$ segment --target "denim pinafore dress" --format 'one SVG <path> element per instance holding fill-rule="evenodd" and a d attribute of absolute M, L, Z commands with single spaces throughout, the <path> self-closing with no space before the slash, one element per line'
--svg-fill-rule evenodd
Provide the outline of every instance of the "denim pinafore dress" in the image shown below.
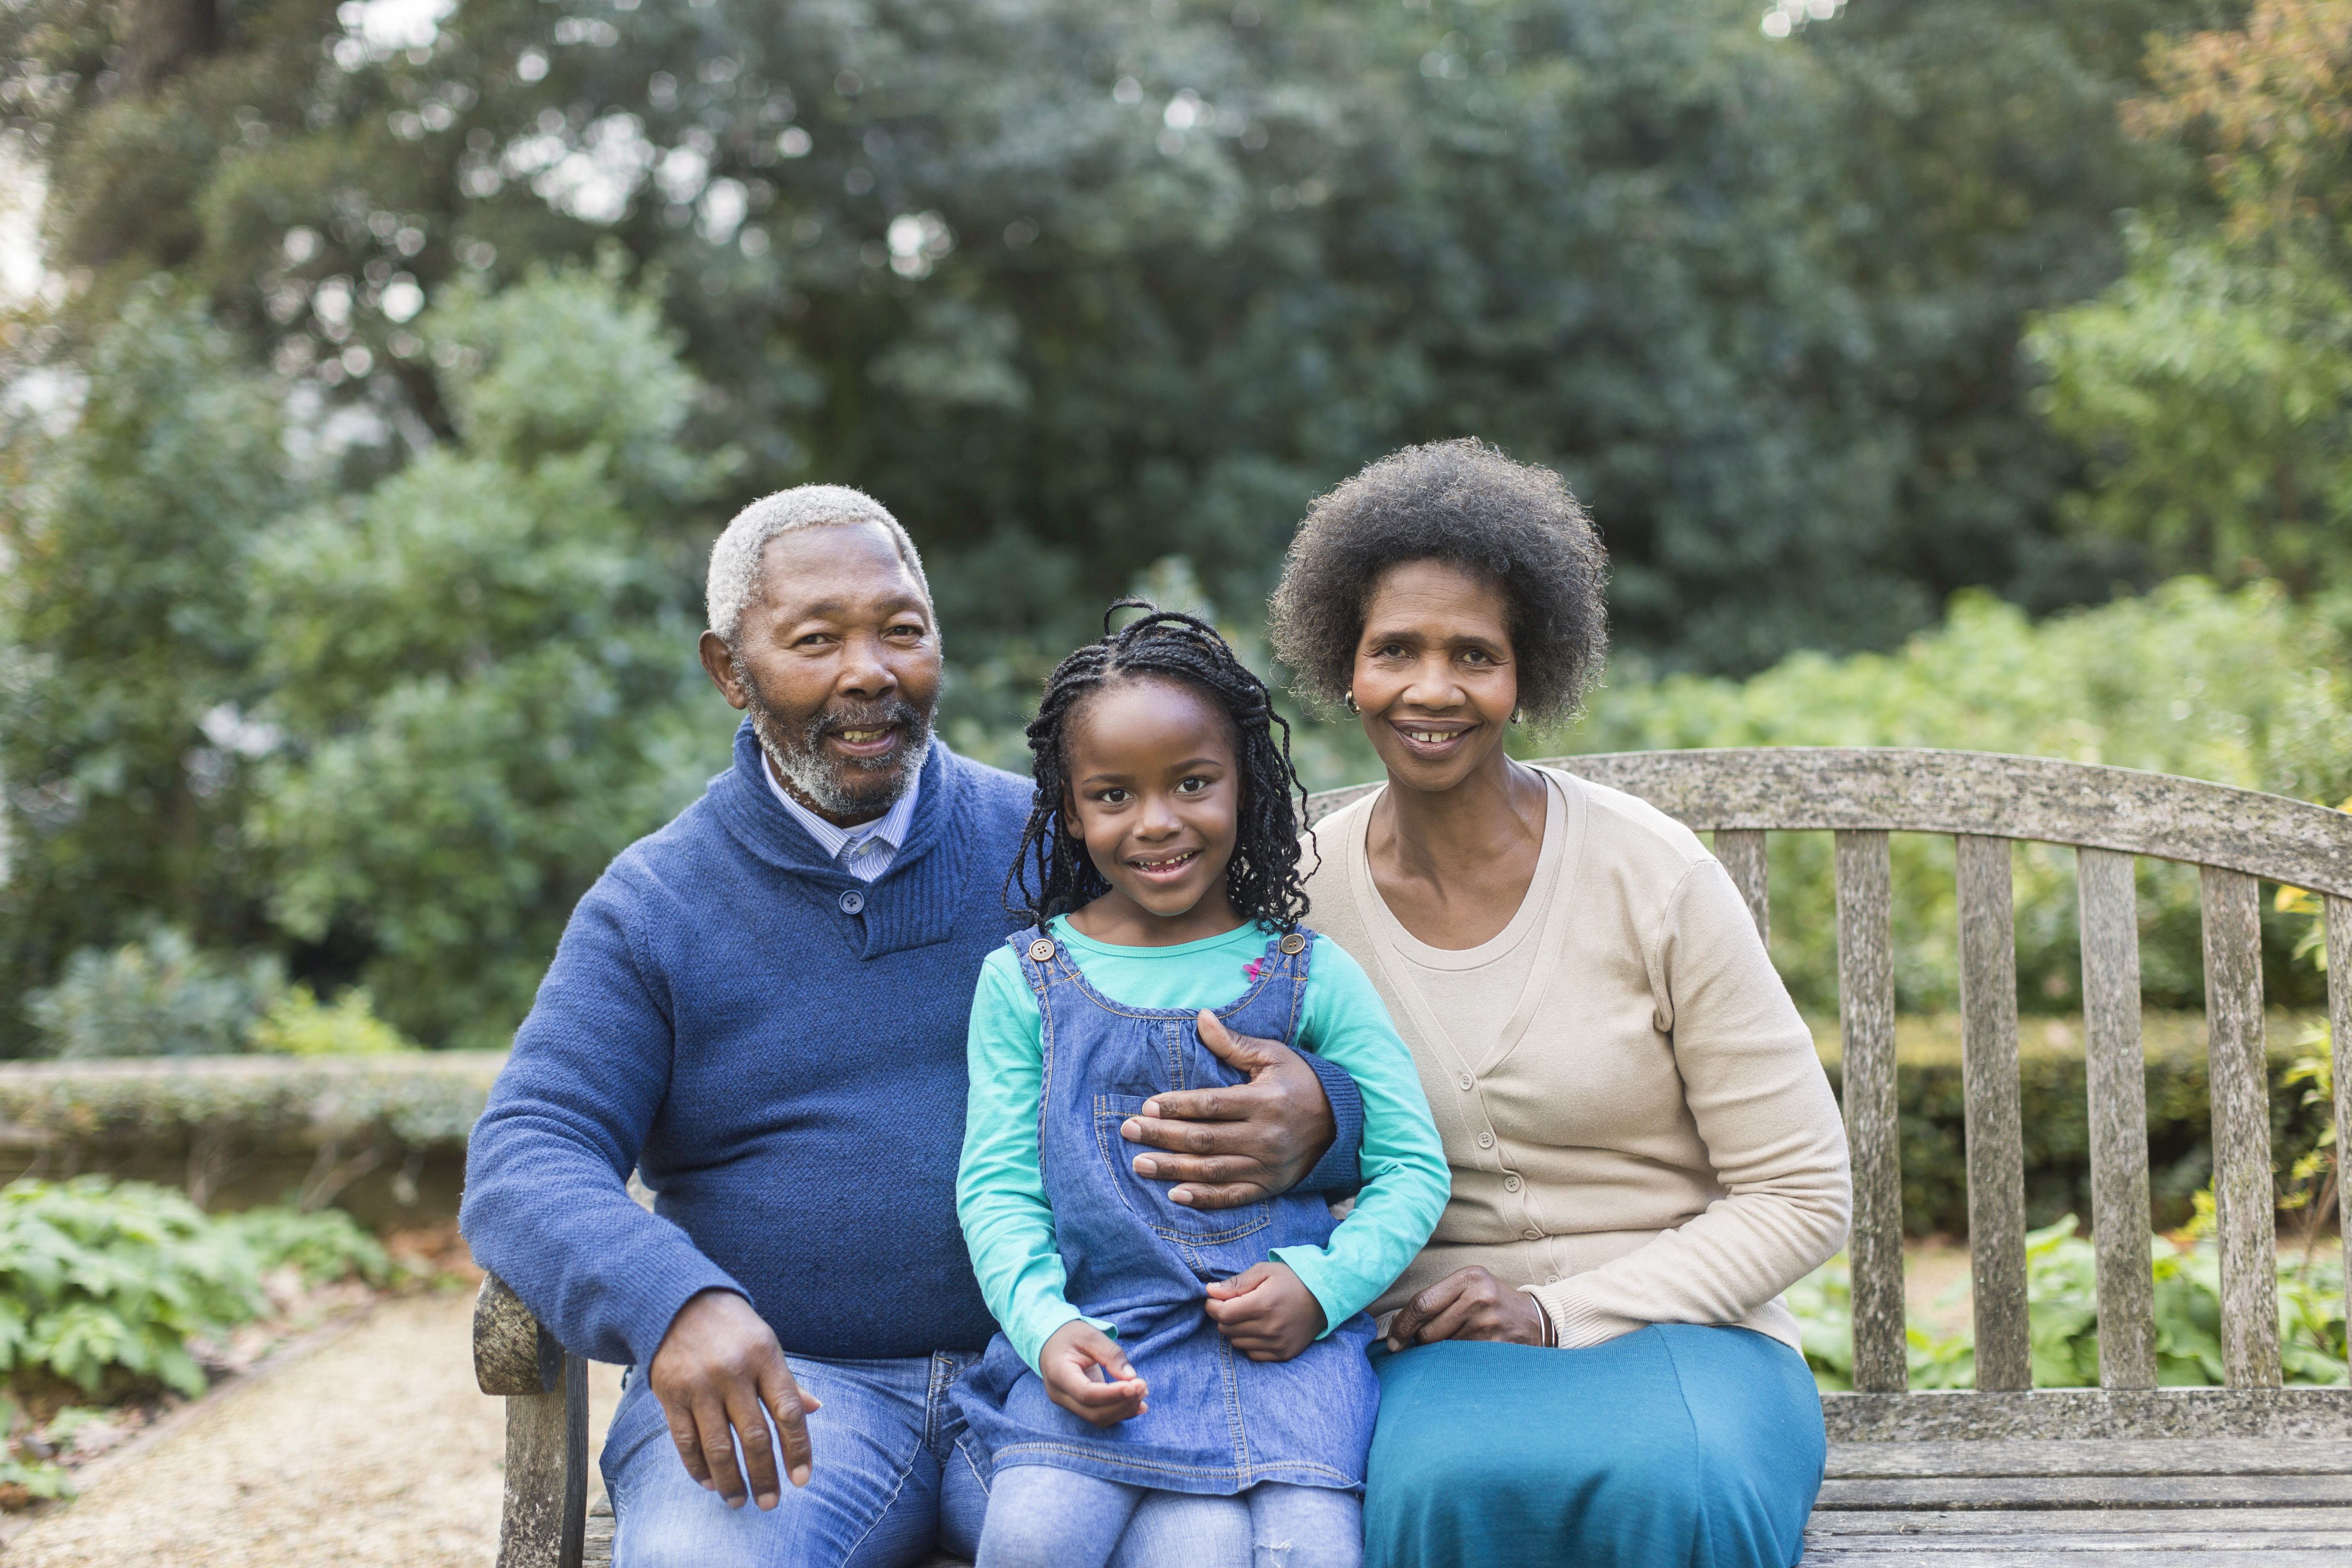
<path fill-rule="evenodd" d="M 1010 938 L 1041 1009 L 1043 1067 L 1038 1130 L 1043 1180 L 1066 1273 L 1066 1297 L 1086 1315 L 1115 1324 L 1118 1341 L 1150 1389 L 1147 1412 L 1104 1430 L 1059 1407 L 1002 1332 L 954 1391 L 960 1408 L 998 1467 L 1041 1464 L 1164 1490 L 1230 1496 L 1262 1481 L 1360 1489 L 1379 1396 L 1366 1352 L 1373 1323 L 1360 1311 L 1288 1363 L 1255 1363 L 1230 1347 L 1204 1310 L 1203 1286 L 1241 1273 L 1282 1247 L 1327 1244 L 1336 1223 L 1322 1197 L 1294 1193 L 1234 1209 L 1195 1211 L 1169 1200 L 1169 1184 L 1137 1177 L 1120 1125 L 1155 1094 L 1244 1082 L 1199 1042 L 1196 1011 L 1130 1007 L 1094 991 L 1062 944 L 1036 927 Z M 1244 994 L 1214 1013 L 1234 1033 L 1297 1043 L 1314 940 L 1269 939 L 1264 959 L 1235 975 Z"/>

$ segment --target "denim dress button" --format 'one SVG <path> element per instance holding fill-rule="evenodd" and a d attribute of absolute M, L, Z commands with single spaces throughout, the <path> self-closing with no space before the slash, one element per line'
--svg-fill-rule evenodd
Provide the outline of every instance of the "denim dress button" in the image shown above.
<path fill-rule="evenodd" d="M 838 901 L 839 907 L 844 913 L 853 915 L 861 913 L 866 904 L 865 895 L 856 889 L 843 891 Z"/>

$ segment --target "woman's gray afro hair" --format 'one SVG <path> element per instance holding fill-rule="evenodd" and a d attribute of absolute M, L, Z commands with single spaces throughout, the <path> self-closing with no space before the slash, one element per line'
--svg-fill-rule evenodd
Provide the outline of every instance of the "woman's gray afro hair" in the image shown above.
<path fill-rule="evenodd" d="M 761 564 L 767 544 L 780 535 L 813 527 L 879 524 L 892 536 L 899 557 L 914 577 L 927 602 L 931 597 L 919 552 L 903 528 L 885 507 L 860 490 L 845 486 L 811 484 L 778 491 L 751 503 L 735 516 L 714 544 L 708 574 L 706 601 L 709 628 L 731 647 L 734 644 L 743 611 L 761 598 Z"/>
<path fill-rule="evenodd" d="M 1276 655 L 1296 672 L 1295 690 L 1327 709 L 1347 696 L 1370 597 L 1382 573 L 1420 559 L 1443 561 L 1496 581 L 1509 603 L 1507 628 L 1517 669 L 1519 702 L 1538 727 L 1553 727 L 1572 718 L 1603 668 L 1606 652 L 1606 552 L 1589 516 L 1556 472 L 1513 460 L 1496 447 L 1467 438 L 1407 447 L 1371 464 L 1312 504 L 1290 547 L 1285 573 L 1271 603 L 1271 637 Z"/>

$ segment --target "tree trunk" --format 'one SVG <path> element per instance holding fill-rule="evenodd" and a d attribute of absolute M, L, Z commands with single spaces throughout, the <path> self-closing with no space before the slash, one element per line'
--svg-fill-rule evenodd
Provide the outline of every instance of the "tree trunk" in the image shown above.
<path fill-rule="evenodd" d="M 194 59 L 212 53 L 218 47 L 220 26 L 218 0 L 126 0 L 123 9 L 127 47 L 124 72 L 128 85 L 135 91 L 152 91 Z"/>

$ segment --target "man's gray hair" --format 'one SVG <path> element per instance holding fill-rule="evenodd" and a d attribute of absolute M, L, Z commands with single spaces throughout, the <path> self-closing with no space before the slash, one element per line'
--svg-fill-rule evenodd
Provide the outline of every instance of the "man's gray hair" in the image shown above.
<path fill-rule="evenodd" d="M 767 544 L 781 535 L 814 527 L 879 524 L 892 536 L 899 558 L 911 574 L 928 604 L 930 595 L 919 552 L 900 524 L 880 503 L 858 489 L 838 485 L 809 484 L 776 492 L 747 505 L 729 524 L 713 546 L 708 576 L 706 601 L 709 628 L 731 647 L 735 642 L 744 609 L 760 600 L 762 584 L 761 566 Z"/>

